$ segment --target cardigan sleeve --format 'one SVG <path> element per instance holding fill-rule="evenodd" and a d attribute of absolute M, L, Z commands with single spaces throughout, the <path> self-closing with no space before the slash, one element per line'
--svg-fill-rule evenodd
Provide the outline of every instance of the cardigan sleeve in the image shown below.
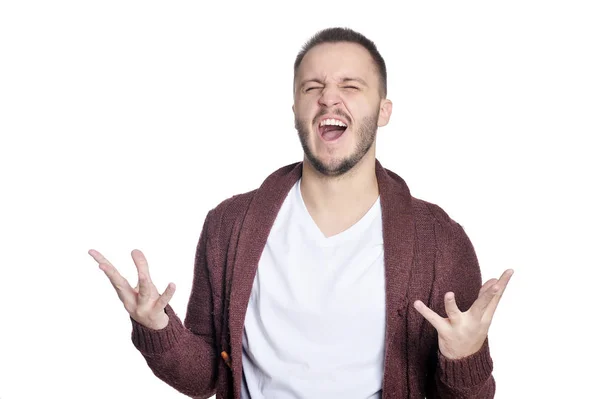
<path fill-rule="evenodd" d="M 492 375 L 493 364 L 490 352 L 487 338 L 479 351 L 467 357 L 459 359 L 448 359 L 437 349 L 437 363 L 435 369 L 433 392 L 428 397 L 440 399 L 492 399 L 495 394 L 495 381 Z M 481 272 L 475 251 L 471 242 L 461 226 L 452 222 L 449 257 L 447 259 L 447 272 L 442 274 L 441 282 L 437 287 L 436 297 L 439 298 L 437 313 L 447 318 L 442 300 L 446 292 L 454 291 L 458 307 L 462 311 L 469 309 L 478 296 L 482 283 Z"/>
<path fill-rule="evenodd" d="M 184 324 L 168 304 L 165 310 L 169 317 L 168 325 L 160 330 L 151 330 L 131 319 L 133 327 L 132 334 L 132 341 L 135 346 L 142 354 L 153 373 L 159 378 L 180 392 L 188 396 L 199 398 L 208 398 L 214 395 L 217 377 L 218 362 L 217 351 L 215 347 L 214 328 L 212 316 L 212 296 L 208 270 L 210 266 L 211 252 L 209 244 L 209 221 L 212 210 L 206 217 L 196 250 L 194 266 L 194 278 L 188 308 L 187 316 Z"/>

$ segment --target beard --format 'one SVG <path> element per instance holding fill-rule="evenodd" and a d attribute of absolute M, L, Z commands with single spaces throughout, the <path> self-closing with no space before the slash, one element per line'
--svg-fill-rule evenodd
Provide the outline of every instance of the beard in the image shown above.
<path fill-rule="evenodd" d="M 368 116 L 356 123 L 354 134 L 357 134 L 358 142 L 353 153 L 346 157 L 336 159 L 328 165 L 317 157 L 315 153 L 310 148 L 308 144 L 311 124 L 295 118 L 295 126 L 306 158 L 315 169 L 324 176 L 335 177 L 343 175 L 352 169 L 355 165 L 359 163 L 372 146 L 375 140 L 377 129 L 377 122 L 379 115 L 379 109 L 372 115 Z M 339 111 L 332 112 L 349 120 L 345 114 Z M 315 116 L 315 122 L 320 116 L 325 115 L 326 110 Z M 318 130 L 315 134 L 319 134 Z"/>

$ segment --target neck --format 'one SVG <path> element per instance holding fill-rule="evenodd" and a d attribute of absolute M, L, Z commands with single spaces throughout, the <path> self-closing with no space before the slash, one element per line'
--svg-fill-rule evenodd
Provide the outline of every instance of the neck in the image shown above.
<path fill-rule="evenodd" d="M 310 213 L 326 219 L 355 219 L 363 215 L 373 205 L 379 194 L 379 190 L 375 170 L 375 155 L 367 153 L 363 159 L 344 175 L 335 177 L 325 176 L 315 170 L 305 158 L 303 164 L 301 190 L 303 199 Z"/>

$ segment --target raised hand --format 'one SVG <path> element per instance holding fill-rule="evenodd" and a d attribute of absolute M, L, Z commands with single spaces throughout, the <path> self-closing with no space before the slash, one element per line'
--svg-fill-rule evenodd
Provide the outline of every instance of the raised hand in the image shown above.
<path fill-rule="evenodd" d="M 169 320 L 168 315 L 163 311 L 175 292 L 175 285 L 170 282 L 161 296 L 151 280 L 147 260 L 142 252 L 138 250 L 133 250 L 131 254 L 138 271 L 138 285 L 133 289 L 129 283 L 106 258 L 96 250 L 91 249 L 87 252 L 98 262 L 100 268 L 106 275 L 115 289 L 126 310 L 133 319 L 147 328 L 158 330 L 167 326 Z"/>
<path fill-rule="evenodd" d="M 443 318 L 429 308 L 420 300 L 415 301 L 414 305 L 417 311 L 421 314 L 431 323 L 438 333 L 439 350 L 446 357 L 450 359 L 459 359 L 475 353 L 481 348 L 487 337 L 489 328 L 496 309 L 505 289 L 514 271 L 508 268 L 502 275 L 499 280 L 494 278 L 486 282 L 481 288 L 477 299 L 466 312 L 461 312 L 456 304 L 454 293 L 448 292 L 445 296 L 445 308 L 448 318 Z"/>

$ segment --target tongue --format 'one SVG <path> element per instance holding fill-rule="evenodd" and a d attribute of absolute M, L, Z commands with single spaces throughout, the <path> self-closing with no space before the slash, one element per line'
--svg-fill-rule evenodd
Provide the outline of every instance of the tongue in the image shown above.
<path fill-rule="evenodd" d="M 335 126 L 326 126 L 323 131 L 322 136 L 326 141 L 331 141 L 335 140 L 341 136 L 344 132 L 346 128 Z"/>

